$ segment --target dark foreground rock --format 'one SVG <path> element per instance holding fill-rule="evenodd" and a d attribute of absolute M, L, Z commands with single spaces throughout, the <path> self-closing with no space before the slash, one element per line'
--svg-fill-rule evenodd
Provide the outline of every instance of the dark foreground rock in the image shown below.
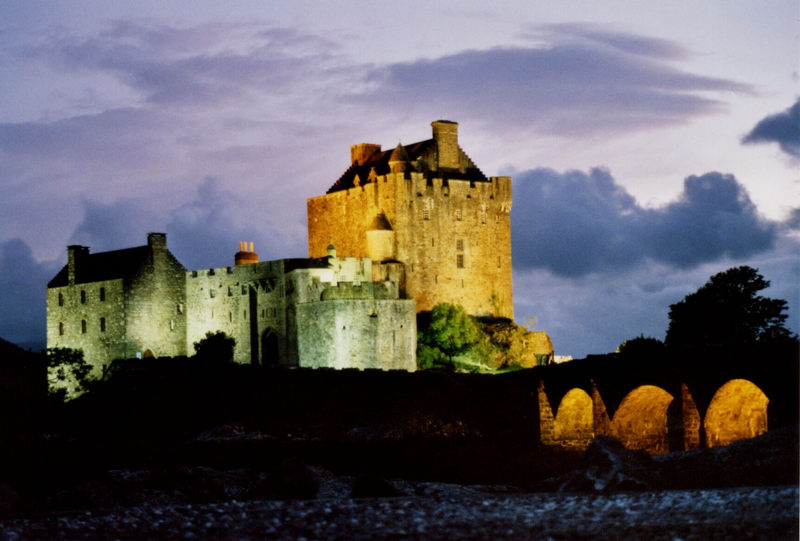
<path fill-rule="evenodd" d="M 256 500 L 245 502 L 234 500 L 204 504 L 145 504 L 104 512 L 88 511 L 0 521 L 0 539 L 17 540 L 42 539 L 309 539 L 430 539 L 434 540 L 467 539 L 745 539 L 795 540 L 798 536 L 798 487 L 781 487 L 616 493 L 608 495 L 538 493 L 505 493 L 481 487 L 418 483 L 414 486 L 415 496 L 390 498 L 352 499 L 323 485 L 323 497 L 313 500 Z"/>
<path fill-rule="evenodd" d="M 673 453 L 653 457 L 642 451 L 628 450 L 617 440 L 608 436 L 597 436 L 587 449 L 577 468 L 568 473 L 545 480 L 539 485 L 539 489 L 566 492 L 584 492 L 605 493 L 621 491 L 683 489 L 718 487 L 788 485 L 798 483 L 798 427 L 784 427 L 764 434 L 756 438 L 734 442 L 728 446 Z"/>

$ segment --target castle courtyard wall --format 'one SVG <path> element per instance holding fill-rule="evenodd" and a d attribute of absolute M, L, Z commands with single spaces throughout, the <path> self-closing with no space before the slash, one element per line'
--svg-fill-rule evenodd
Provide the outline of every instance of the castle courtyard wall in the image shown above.
<path fill-rule="evenodd" d="M 416 311 L 414 300 L 337 299 L 295 305 L 298 365 L 302 367 L 318 368 L 322 367 L 372 369 L 396 369 L 412 371 L 416 369 Z"/>

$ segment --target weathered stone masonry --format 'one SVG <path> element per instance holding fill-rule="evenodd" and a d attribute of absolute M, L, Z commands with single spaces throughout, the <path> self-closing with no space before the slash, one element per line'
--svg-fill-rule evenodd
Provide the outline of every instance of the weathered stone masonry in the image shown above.
<path fill-rule="evenodd" d="M 360 258 L 337 258 L 333 246 L 326 257 L 314 259 L 293 259 L 259 262 L 255 252 L 239 252 L 235 266 L 188 271 L 168 252 L 164 234 L 151 233 L 146 246 L 90 255 L 88 247 L 69 247 L 69 262 L 48 286 L 48 347 L 82 348 L 85 357 L 100 374 L 103 364 L 117 358 L 193 354 L 192 345 L 203 338 L 208 331 L 222 331 L 237 340 L 233 360 L 243 363 L 345 368 L 415 369 L 416 332 L 414 300 L 400 298 L 398 284 L 387 281 L 372 282 L 371 260 Z"/>
<path fill-rule="evenodd" d="M 399 262 L 402 274 L 398 279 L 409 296 L 417 301 L 417 310 L 429 310 L 438 303 L 447 302 L 464 306 L 470 314 L 513 317 L 510 228 L 511 181 L 509 177 L 486 177 L 458 146 L 457 123 L 445 121 L 432 122 L 433 139 L 381 152 L 380 145 L 362 143 L 351 147 L 351 165 L 326 194 L 308 200 L 309 257 L 321 257 L 331 239 L 342 254 L 373 258 L 376 277 L 398 270 L 392 266 Z"/>

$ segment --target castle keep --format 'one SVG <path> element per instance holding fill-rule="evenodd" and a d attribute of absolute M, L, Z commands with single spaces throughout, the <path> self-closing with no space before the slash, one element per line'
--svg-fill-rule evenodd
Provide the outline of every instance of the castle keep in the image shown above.
<path fill-rule="evenodd" d="M 102 364 L 118 358 L 190 355 L 194 344 L 209 332 L 222 331 L 236 340 L 235 362 L 306 367 L 416 369 L 416 312 L 443 302 L 463 305 L 470 314 L 513 317 L 510 234 L 511 178 L 485 176 L 459 147 L 456 122 L 435 121 L 431 139 L 385 151 L 373 143 L 351 146 L 351 165 L 324 195 L 307 200 L 309 258 L 260 262 L 251 244 L 241 243 L 233 266 L 187 271 L 169 251 L 164 233 L 150 233 L 145 246 L 93 254 L 84 246 L 68 246 L 68 262 L 47 286 L 47 346 L 80 349 L 99 374 Z"/>
<path fill-rule="evenodd" d="M 351 165 L 323 196 L 307 201 L 309 257 L 323 257 L 330 238 L 342 254 L 372 259 L 374 279 L 396 278 L 407 295 L 417 301 L 417 311 L 428 310 L 443 302 L 462 305 L 471 314 L 513 318 L 510 227 L 511 177 L 486 177 L 458 145 L 458 123 L 440 120 L 432 123 L 433 133 L 431 139 L 381 152 L 381 145 L 361 143 L 351 147 Z"/>

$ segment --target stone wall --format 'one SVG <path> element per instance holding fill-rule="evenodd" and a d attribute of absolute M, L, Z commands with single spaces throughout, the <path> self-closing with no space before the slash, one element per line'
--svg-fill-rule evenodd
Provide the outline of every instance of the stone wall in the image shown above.
<path fill-rule="evenodd" d="M 86 361 L 93 365 L 93 376 L 102 375 L 102 366 L 110 360 L 127 357 L 128 353 L 126 347 L 127 337 L 126 328 L 124 284 L 122 279 L 116 279 L 47 289 L 47 348 L 63 347 L 82 350 Z"/>
<path fill-rule="evenodd" d="M 165 235 L 150 233 L 148 237 L 149 256 L 140 270 L 126 283 L 125 308 L 127 343 L 127 356 L 177 356 L 186 355 L 186 313 L 184 307 L 186 303 L 185 268 L 167 251 Z"/>
<path fill-rule="evenodd" d="M 299 366 L 317 368 L 321 367 L 370 369 L 368 368 L 415 370 L 416 331 L 415 304 L 413 300 L 338 299 L 296 304 L 297 351 Z"/>
<path fill-rule="evenodd" d="M 438 303 L 445 302 L 462 305 L 471 314 L 513 317 L 510 228 L 511 182 L 509 177 L 493 177 L 490 182 L 448 181 L 419 172 L 386 174 L 367 184 L 308 199 L 309 257 L 323 257 L 331 238 L 340 254 L 362 257 L 368 255 L 367 232 L 376 215 L 383 212 L 394 233 L 396 259 L 405 265 L 405 292 L 416 300 L 418 310 L 429 310 Z"/>

